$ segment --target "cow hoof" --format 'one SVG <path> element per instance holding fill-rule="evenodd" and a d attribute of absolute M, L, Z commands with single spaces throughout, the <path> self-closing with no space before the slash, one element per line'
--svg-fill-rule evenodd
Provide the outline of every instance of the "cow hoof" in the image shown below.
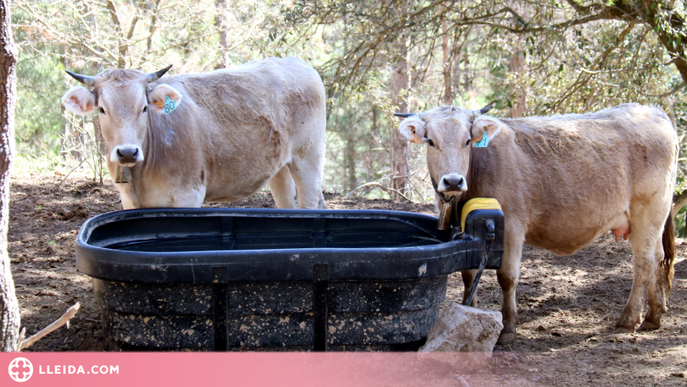
<path fill-rule="evenodd" d="M 515 341 L 516 335 L 516 333 L 508 333 L 502 332 L 499 337 L 497 341 L 497 344 L 503 345 L 507 345 L 511 344 Z"/>
<path fill-rule="evenodd" d="M 660 322 L 658 323 L 646 320 L 641 324 L 641 325 L 639 329 L 642 330 L 658 330 L 660 327 Z"/>
<path fill-rule="evenodd" d="M 636 331 L 632 328 L 630 328 L 623 326 L 616 326 L 615 331 L 615 333 L 633 333 Z"/>

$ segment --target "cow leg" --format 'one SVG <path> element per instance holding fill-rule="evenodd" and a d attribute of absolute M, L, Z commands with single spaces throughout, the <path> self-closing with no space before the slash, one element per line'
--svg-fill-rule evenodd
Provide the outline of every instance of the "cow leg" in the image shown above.
<path fill-rule="evenodd" d="M 296 188 L 288 166 L 284 166 L 269 180 L 268 185 L 276 204 L 277 208 L 296 208 Z"/>
<path fill-rule="evenodd" d="M 470 290 L 473 284 L 477 274 L 477 270 L 467 270 L 461 272 L 462 279 L 464 284 L 464 296 L 462 302 L 464 305 L 469 295 Z M 470 307 L 477 307 L 477 290 L 471 302 Z"/>
<path fill-rule="evenodd" d="M 315 156 L 309 157 L 302 156 L 295 153 L 292 162 L 289 166 L 291 173 L 295 182 L 298 193 L 298 204 L 300 208 L 311 209 L 325 209 L 326 207 L 322 191 L 322 169 L 323 159 Z"/>
<path fill-rule="evenodd" d="M 663 259 L 664 255 L 662 240 L 659 237 L 655 250 L 655 260 L 653 274 L 650 279 L 648 291 L 648 298 L 649 310 L 643 322 L 640 327 L 641 330 L 654 330 L 659 329 L 661 325 L 660 321 L 663 313 L 667 310 L 664 288 L 664 280 L 661 263 Z"/>
<path fill-rule="evenodd" d="M 516 289 L 519 277 L 525 229 L 523 226 L 514 224 L 507 221 L 505 227 L 504 253 L 502 266 L 497 272 L 497 278 L 503 292 L 503 298 L 502 313 L 504 326 L 502 331 L 498 340 L 498 344 L 508 344 L 513 342 L 516 336 L 517 314 Z"/>
<path fill-rule="evenodd" d="M 664 213 L 647 206 L 638 211 L 631 211 L 632 216 L 631 225 L 632 233 L 628 236 L 633 250 L 634 261 L 633 268 L 633 281 L 631 293 L 623 312 L 616 324 L 616 333 L 629 333 L 634 332 L 641 319 L 645 299 L 650 283 L 655 282 L 654 278 L 658 271 L 657 250 L 657 243 L 661 243 L 660 233 L 665 219 L 662 215 L 656 218 L 655 213 Z M 650 312 L 650 318 L 656 319 L 658 298 L 656 288 L 653 292 L 654 299 L 649 301 L 653 304 L 653 316 Z"/>

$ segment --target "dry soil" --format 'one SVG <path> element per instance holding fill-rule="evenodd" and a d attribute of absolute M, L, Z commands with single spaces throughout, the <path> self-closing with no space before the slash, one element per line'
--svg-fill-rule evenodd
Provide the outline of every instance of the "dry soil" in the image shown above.
<path fill-rule="evenodd" d="M 687 386 L 687 248 L 687 242 L 679 239 L 674 288 L 670 296 L 670 308 L 663 318 L 663 326 L 660 330 L 633 334 L 615 334 L 613 328 L 630 292 L 632 281 L 632 253 L 628 243 L 616 243 L 610 235 L 571 256 L 559 257 L 539 249 L 527 247 L 524 252 L 518 295 L 519 323 L 517 340 L 510 346 L 497 346 L 494 357 L 483 367 L 462 373 L 446 385 L 468 385 L 607 386 Z M 75 262 L 75 240 L 80 226 L 91 216 L 122 208 L 113 185 L 108 182 L 102 187 L 84 177 L 38 174 L 31 174 L 12 178 L 10 210 L 9 251 L 21 312 L 22 325 L 29 336 L 46 326 L 77 301 L 83 305 L 68 328 L 59 329 L 32 346 L 28 351 L 100 351 L 117 350 L 103 332 L 99 309 L 93 298 L 90 279 L 76 270 Z M 328 207 L 334 209 L 389 209 L 433 214 L 434 206 L 344 197 L 337 194 L 327 194 Z M 479 295 L 480 307 L 500 310 L 501 292 L 493 272 L 488 272 L 481 281 Z M 274 207 L 267 192 L 233 204 L 234 207 Z M 462 282 L 459 275 L 451 275 L 447 301 L 460 301 L 462 297 Z"/>

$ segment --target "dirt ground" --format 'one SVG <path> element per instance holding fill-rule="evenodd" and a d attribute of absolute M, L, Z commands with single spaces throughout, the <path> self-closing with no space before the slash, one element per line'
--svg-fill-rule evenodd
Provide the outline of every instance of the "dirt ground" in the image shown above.
<path fill-rule="evenodd" d="M 615 243 L 610 235 L 572 256 L 557 257 L 545 251 L 529 247 L 525 249 L 518 292 L 519 325 L 517 341 L 508 347 L 497 346 L 494 357 L 485 368 L 465 375 L 454 385 L 469 385 L 604 386 L 687 386 L 687 241 L 679 240 L 674 287 L 670 297 L 670 308 L 663 318 L 663 327 L 657 331 L 632 334 L 614 334 L 613 329 L 630 292 L 632 280 L 631 250 L 628 243 Z M 10 206 L 9 250 L 21 313 L 22 325 L 30 336 L 55 320 L 70 306 L 79 301 L 82 306 L 68 328 L 61 328 L 38 342 L 27 351 L 104 351 L 116 349 L 106 338 L 102 330 L 99 310 L 93 299 L 90 279 L 76 270 L 75 263 L 75 240 L 80 227 L 90 216 L 121 209 L 119 198 L 110 182 L 101 187 L 84 177 L 33 174 L 12 178 Z M 383 200 L 368 200 L 329 194 L 326 198 L 330 209 L 389 209 L 433 214 L 433 206 L 395 203 Z M 501 293 L 493 272 L 487 272 L 480 285 L 480 307 L 500 310 Z M 272 207 L 273 203 L 267 193 L 232 205 L 236 207 Z M 457 274 L 449 279 L 448 301 L 461 301 L 462 283 Z"/>

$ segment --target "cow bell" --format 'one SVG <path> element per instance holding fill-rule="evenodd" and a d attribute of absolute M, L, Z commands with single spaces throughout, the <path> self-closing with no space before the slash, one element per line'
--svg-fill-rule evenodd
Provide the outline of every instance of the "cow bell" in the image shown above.
<path fill-rule="evenodd" d="M 115 178 L 115 183 L 121 184 L 128 183 L 130 182 L 131 178 L 131 171 L 130 167 L 124 166 L 122 166 L 119 164 L 116 165 Z"/>
<path fill-rule="evenodd" d="M 452 205 L 453 201 L 453 197 L 451 200 L 446 202 L 442 202 L 440 211 L 439 220 L 437 226 L 437 230 L 450 230 L 451 226 L 451 219 L 453 212 L 453 207 Z"/>

